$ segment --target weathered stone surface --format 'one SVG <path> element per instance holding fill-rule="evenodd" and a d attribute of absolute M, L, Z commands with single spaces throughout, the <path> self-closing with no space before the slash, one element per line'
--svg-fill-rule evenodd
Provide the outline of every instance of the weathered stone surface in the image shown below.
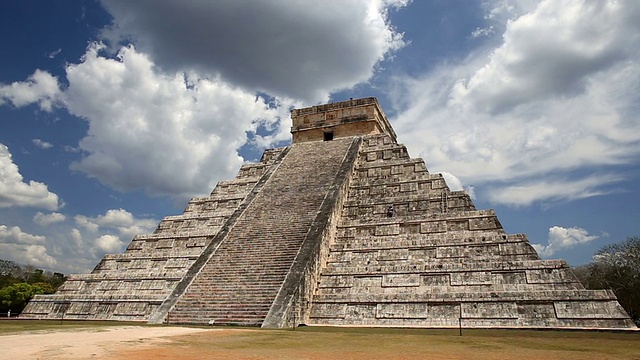
<path fill-rule="evenodd" d="M 397 143 L 396 135 L 374 97 L 293 110 L 292 146 L 265 151 L 260 163 L 243 165 L 234 180 L 220 182 L 208 197 L 191 199 L 183 214 L 164 218 L 154 233 L 136 236 L 123 254 L 106 255 L 91 274 L 72 275 L 55 295 L 36 296 L 27 307 L 22 317 L 151 321 L 155 323 L 236 324 L 282 327 L 298 324 L 323 325 L 446 327 L 580 328 L 636 329 L 610 290 L 585 290 L 563 260 L 541 260 L 524 234 L 506 234 L 493 210 L 477 210 L 465 191 L 450 191 L 442 175 L 429 173 L 422 159 L 410 158 L 405 146 Z"/>

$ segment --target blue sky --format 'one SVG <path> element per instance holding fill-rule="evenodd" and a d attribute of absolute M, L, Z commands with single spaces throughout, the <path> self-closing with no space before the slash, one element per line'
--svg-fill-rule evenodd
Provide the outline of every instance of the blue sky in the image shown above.
<path fill-rule="evenodd" d="M 289 108 L 376 95 L 410 156 L 423 158 L 431 172 L 443 172 L 452 190 L 467 189 L 479 209 L 494 208 L 508 233 L 526 233 L 543 258 L 564 258 L 573 266 L 587 263 L 598 248 L 640 234 L 640 170 L 640 100 L 640 3 L 636 1 L 461 1 L 444 0 L 262 1 L 180 1 L 158 0 L 120 1 L 0 1 L 0 31 L 3 51 L 0 66 L 0 258 L 66 273 L 89 271 L 105 253 L 121 253 L 135 234 L 152 232 L 162 217 L 181 213 L 190 197 L 207 195 L 218 181 L 233 178 L 242 162 L 256 161 L 265 148 L 286 145 L 290 139 Z"/>

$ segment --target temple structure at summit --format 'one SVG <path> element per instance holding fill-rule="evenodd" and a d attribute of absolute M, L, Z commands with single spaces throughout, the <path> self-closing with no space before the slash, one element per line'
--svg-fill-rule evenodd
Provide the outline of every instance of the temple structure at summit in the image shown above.
<path fill-rule="evenodd" d="M 495 328 L 560 328 L 637 329 L 610 290 L 585 290 L 563 260 L 541 260 L 523 234 L 506 234 L 493 210 L 477 210 L 467 192 L 450 190 L 441 174 L 429 173 L 423 160 L 410 157 L 405 147 L 397 142 L 395 133 L 375 98 L 364 98 L 292 110 L 292 145 L 265 151 L 260 162 L 243 165 L 234 179 L 218 183 L 209 196 L 191 200 L 181 215 L 165 217 L 152 234 L 135 236 L 123 254 L 106 255 L 90 274 L 72 275 L 54 295 L 36 295 L 23 312 L 22 318 L 57 319 L 126 320 L 176 324 L 248 325 L 276 328 L 305 324 L 312 325 Z"/>

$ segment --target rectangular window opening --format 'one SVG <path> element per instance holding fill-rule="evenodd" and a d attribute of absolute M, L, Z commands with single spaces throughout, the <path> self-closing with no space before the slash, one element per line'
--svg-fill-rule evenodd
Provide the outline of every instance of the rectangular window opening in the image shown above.
<path fill-rule="evenodd" d="M 333 140 L 333 132 L 324 132 L 324 141 L 329 141 Z"/>

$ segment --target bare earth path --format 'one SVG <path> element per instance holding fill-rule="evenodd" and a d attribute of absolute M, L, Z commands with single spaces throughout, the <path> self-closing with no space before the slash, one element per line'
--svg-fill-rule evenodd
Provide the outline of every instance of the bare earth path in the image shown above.
<path fill-rule="evenodd" d="M 175 327 L 150 327 L 128 326 L 115 326 L 103 328 L 56 332 L 43 331 L 32 333 L 0 336 L 0 359 L 15 360 L 30 359 L 98 359 L 108 357 L 112 354 L 130 349 L 142 349 L 160 344 L 169 341 L 166 337 L 184 335 L 213 330 L 193 328 Z"/>

